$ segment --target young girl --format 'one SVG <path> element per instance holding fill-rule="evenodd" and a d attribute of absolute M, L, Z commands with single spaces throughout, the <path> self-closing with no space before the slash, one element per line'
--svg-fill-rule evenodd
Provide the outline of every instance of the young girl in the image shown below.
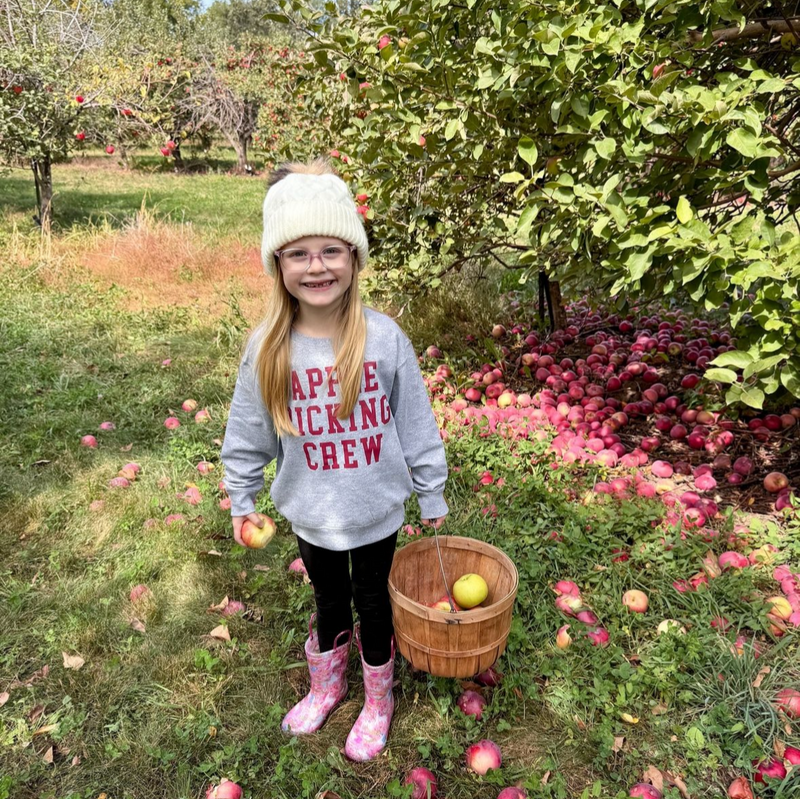
<path fill-rule="evenodd" d="M 275 457 L 278 463 L 270 494 L 279 512 L 291 523 L 315 595 L 316 613 L 311 616 L 305 650 L 310 672 L 310 692 L 288 712 L 281 725 L 284 731 L 297 735 L 316 731 L 347 692 L 346 669 L 353 631 L 352 600 L 360 617 L 355 633 L 363 667 L 365 704 L 345 743 L 345 755 L 356 761 L 369 760 L 384 748 L 394 707 L 392 689 L 395 652 L 388 579 L 407 498 L 416 491 L 424 524 L 440 527 L 449 509 L 442 495 L 448 473 L 444 450 L 412 345 L 394 320 L 361 304 L 357 280 L 368 259 L 368 242 L 363 222 L 347 186 L 325 159 L 319 158 L 309 164 L 285 163 L 271 174 L 263 211 L 262 262 L 275 279 L 265 320 L 252 332 L 241 363 L 221 453 L 236 542 L 242 544 L 240 530 L 246 518 L 261 524 L 255 512 L 255 497 L 264 484 L 263 468 Z"/>

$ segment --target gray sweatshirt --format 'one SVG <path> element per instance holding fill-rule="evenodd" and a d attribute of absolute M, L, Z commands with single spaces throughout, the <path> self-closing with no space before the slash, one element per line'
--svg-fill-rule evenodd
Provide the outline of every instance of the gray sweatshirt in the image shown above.
<path fill-rule="evenodd" d="M 263 468 L 277 457 L 276 474 L 269 491 L 278 511 L 290 522 L 295 533 L 308 542 L 337 552 L 381 540 L 399 528 L 405 519 L 404 503 L 415 491 L 423 518 L 437 518 L 449 512 L 443 493 L 448 472 L 443 445 L 411 341 L 390 317 L 366 307 L 367 334 L 361 392 L 350 419 L 341 421 L 335 418 L 340 389 L 334 378 L 329 388 L 326 378 L 334 363 L 332 340 L 310 337 L 291 331 L 292 377 L 289 409 L 292 420 L 301 435 L 278 437 L 262 399 L 254 368 L 259 335 L 251 336 L 240 366 L 221 453 L 232 515 L 243 516 L 255 510 L 255 498 L 264 484 Z"/>

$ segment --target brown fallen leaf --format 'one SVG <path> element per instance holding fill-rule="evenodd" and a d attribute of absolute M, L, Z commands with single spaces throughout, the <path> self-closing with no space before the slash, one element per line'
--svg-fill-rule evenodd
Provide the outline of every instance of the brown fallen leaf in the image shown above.
<path fill-rule="evenodd" d="M 614 744 L 612 748 L 612 752 L 615 753 L 622 751 L 624 744 L 625 740 L 625 736 L 614 736 Z"/>
<path fill-rule="evenodd" d="M 37 704 L 28 714 L 28 718 L 31 723 L 33 723 L 38 720 L 44 712 L 45 706 L 42 704 Z"/>
<path fill-rule="evenodd" d="M 38 681 L 47 677 L 49 673 L 49 665 L 45 665 L 40 669 L 35 672 L 24 681 L 14 680 L 8 686 L 9 690 L 20 687 L 29 687 Z"/>
<path fill-rule="evenodd" d="M 270 567 L 262 564 L 256 564 L 253 568 L 257 571 L 266 572 L 270 571 Z"/>
<path fill-rule="evenodd" d="M 752 684 L 752 687 L 757 688 L 761 685 L 766 676 L 771 672 L 771 668 L 768 666 L 763 666 L 759 671 L 755 679 Z"/>
<path fill-rule="evenodd" d="M 136 631 L 145 634 L 146 630 L 145 624 L 137 618 L 135 618 L 130 622 L 130 626 Z"/>
<path fill-rule="evenodd" d="M 214 613 L 219 612 L 225 609 L 229 603 L 229 598 L 227 594 L 219 604 L 210 606 L 207 610 L 208 613 Z"/>
<path fill-rule="evenodd" d="M 44 762 L 51 765 L 54 761 L 53 751 L 54 751 L 52 746 L 48 748 L 43 757 Z"/>
<path fill-rule="evenodd" d="M 50 724 L 38 729 L 33 732 L 33 736 L 43 735 L 53 731 L 58 728 L 58 724 Z"/>
<path fill-rule="evenodd" d="M 651 765 L 644 771 L 644 782 L 650 782 L 659 792 L 663 792 L 663 785 L 664 781 L 662 773 L 657 767 Z"/>
<path fill-rule="evenodd" d="M 133 446 L 133 443 L 131 443 L 120 447 L 120 451 L 123 452 L 130 452 Z"/>
<path fill-rule="evenodd" d="M 470 690 L 483 695 L 485 688 L 481 685 L 470 680 L 461 680 L 460 684 L 463 690 Z"/>
<path fill-rule="evenodd" d="M 0 707 L 1 707 L 7 703 L 10 697 L 10 696 L 9 692 L 5 691 L 7 692 L 0 693 Z"/>
<path fill-rule="evenodd" d="M 64 668 L 78 670 L 85 664 L 85 660 L 79 656 L 75 655 L 69 655 L 65 652 L 62 651 L 63 661 Z"/>
<path fill-rule="evenodd" d="M 515 686 L 513 690 L 515 694 L 520 700 L 524 700 L 524 697 L 520 688 Z"/>
<path fill-rule="evenodd" d="M 157 482 L 157 487 L 162 489 L 168 487 L 171 483 L 171 478 L 166 476 L 160 478 Z"/>
<path fill-rule="evenodd" d="M 551 775 L 551 771 L 546 771 L 542 777 L 540 781 L 541 786 L 542 785 L 546 785 L 548 782 Z"/>
<path fill-rule="evenodd" d="M 75 755 L 72 760 L 70 765 L 74 767 L 75 766 L 80 764 L 81 760 L 81 758 L 77 755 Z"/>
<path fill-rule="evenodd" d="M 776 738 L 773 742 L 773 750 L 777 757 L 782 760 L 784 757 L 786 746 L 784 742 Z"/>
<path fill-rule="evenodd" d="M 676 787 L 677 787 L 684 799 L 691 799 L 686 786 L 680 776 L 674 776 L 670 774 L 668 775 Z"/>
<path fill-rule="evenodd" d="M 229 641 L 231 640 L 229 632 L 227 626 L 223 625 L 219 625 L 210 632 L 209 635 L 220 640 L 225 640 Z"/>
<path fill-rule="evenodd" d="M 654 715 L 662 715 L 668 712 L 668 707 L 662 704 L 657 704 L 652 708 L 651 713 Z"/>

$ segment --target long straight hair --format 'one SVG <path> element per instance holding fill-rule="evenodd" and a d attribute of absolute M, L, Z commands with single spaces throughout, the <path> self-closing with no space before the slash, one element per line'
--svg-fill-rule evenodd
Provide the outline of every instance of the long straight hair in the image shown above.
<path fill-rule="evenodd" d="M 255 365 L 264 404 L 271 417 L 278 436 L 287 435 L 298 436 L 299 432 L 292 421 L 289 411 L 291 377 L 291 328 L 300 303 L 286 289 L 280 265 L 276 258 L 273 287 L 265 317 L 254 333 L 260 340 Z M 339 406 L 335 415 L 340 421 L 348 419 L 352 413 L 360 393 L 366 340 L 366 321 L 358 284 L 358 270 L 357 255 L 351 254 L 352 279 L 349 287 L 341 299 L 340 312 L 333 340 L 334 363 L 328 379 L 335 378 L 339 385 Z M 296 162 L 285 163 L 272 172 L 268 181 L 270 187 L 291 173 L 339 175 L 326 159 L 320 157 L 307 164 Z"/>

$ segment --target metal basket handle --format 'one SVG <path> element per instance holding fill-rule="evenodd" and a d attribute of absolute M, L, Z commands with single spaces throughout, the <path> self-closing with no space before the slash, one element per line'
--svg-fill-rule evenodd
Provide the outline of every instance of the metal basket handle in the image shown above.
<path fill-rule="evenodd" d="M 441 572 L 445 587 L 445 590 L 450 607 L 450 613 L 456 613 L 455 605 L 451 596 L 449 588 L 449 582 L 446 576 L 443 564 L 438 537 L 437 527 L 433 526 L 434 532 L 435 540 L 439 562 Z"/>

